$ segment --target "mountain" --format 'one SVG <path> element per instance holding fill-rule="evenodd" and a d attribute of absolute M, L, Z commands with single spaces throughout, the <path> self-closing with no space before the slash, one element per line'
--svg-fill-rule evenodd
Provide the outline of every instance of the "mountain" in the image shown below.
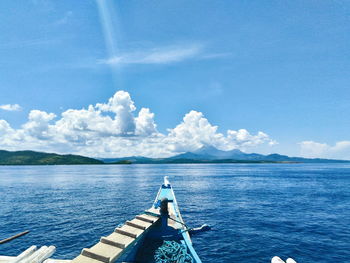
<path fill-rule="evenodd" d="M 204 146 L 199 149 L 193 152 L 194 153 L 202 158 L 206 158 L 210 160 L 224 159 L 245 160 L 262 160 L 264 159 L 264 155 L 252 153 L 253 154 L 248 154 L 241 151 L 237 149 L 235 149 L 228 151 L 223 151 L 216 148 L 212 146 Z"/>
<path fill-rule="evenodd" d="M 198 161 L 199 160 L 210 162 L 217 161 L 224 162 L 230 162 L 230 160 L 235 162 L 239 161 L 256 162 L 291 162 L 312 163 L 316 163 L 325 162 L 329 163 L 340 162 L 350 162 L 350 161 L 344 160 L 323 159 L 317 158 L 290 157 L 285 155 L 275 154 L 264 155 L 255 153 L 245 153 L 237 149 L 229 151 L 223 151 L 216 148 L 212 146 L 204 146 L 199 149 L 193 152 L 189 152 L 181 154 L 168 158 L 169 159 L 190 159 Z"/>
<path fill-rule="evenodd" d="M 210 157 L 208 158 L 223 159 L 235 159 L 244 157 L 246 154 L 241 151 L 237 149 L 236 149 L 229 151 L 222 151 L 212 146 L 204 146 L 199 149 L 193 152 L 194 153 L 198 155 L 205 156 Z"/>
<path fill-rule="evenodd" d="M 31 151 L 16 151 L 12 152 L 10 151 L 0 150 L 0 165 L 62 165 L 85 164 L 103 164 L 102 161 L 87 157 L 76 155 L 61 155 L 53 153 L 47 153 Z"/>
<path fill-rule="evenodd" d="M 211 146 L 203 146 L 203 147 L 195 151 L 180 154 L 166 158 L 151 158 L 139 156 L 135 156 L 119 158 L 113 158 L 99 159 L 107 164 L 123 163 L 127 162 L 137 164 L 156 164 L 169 163 L 167 164 L 176 163 L 323 163 L 337 163 L 341 162 L 346 163 L 350 161 L 340 160 L 324 159 L 314 158 L 290 157 L 285 155 L 275 154 L 264 155 L 255 153 L 245 153 L 236 149 L 229 151 L 223 151 Z"/>
<path fill-rule="evenodd" d="M 245 153 L 237 149 L 229 151 L 223 151 L 211 146 L 204 146 L 201 148 L 192 152 L 188 152 L 165 158 L 151 158 L 139 156 L 135 156 L 119 158 L 113 158 L 99 159 L 107 164 L 123 163 L 127 162 L 137 164 L 156 164 L 169 163 L 167 164 L 176 163 L 348 163 L 350 161 L 342 160 L 325 159 L 315 158 L 290 157 L 285 155 L 275 154 L 264 155 L 255 153 Z"/>
<path fill-rule="evenodd" d="M 130 156 L 130 157 L 112 158 L 100 158 L 98 159 L 106 164 L 113 164 L 126 162 L 128 161 L 132 163 L 152 163 L 153 160 L 157 160 L 159 159 L 147 158 L 149 157 L 135 156 Z"/>
<path fill-rule="evenodd" d="M 15 152 L 0 150 L 0 165 L 63 165 L 86 164 L 158 164 L 197 163 L 349 163 L 350 161 L 342 160 L 325 159 L 315 158 L 290 157 L 285 155 L 275 154 L 264 155 L 253 153 L 245 153 L 239 150 L 223 151 L 211 146 L 203 146 L 203 147 L 193 152 L 188 152 L 165 158 L 151 158 L 139 156 L 135 156 L 119 158 L 102 158 L 98 160 L 91 158 L 78 155 L 61 155 L 53 153 L 47 153 L 31 151 L 15 151 Z"/>
<path fill-rule="evenodd" d="M 185 159 L 202 160 L 212 160 L 212 157 L 214 157 L 210 155 L 206 155 L 198 154 L 190 152 L 187 152 L 182 154 L 176 155 L 168 158 L 166 158 L 172 160 L 181 159 Z"/>

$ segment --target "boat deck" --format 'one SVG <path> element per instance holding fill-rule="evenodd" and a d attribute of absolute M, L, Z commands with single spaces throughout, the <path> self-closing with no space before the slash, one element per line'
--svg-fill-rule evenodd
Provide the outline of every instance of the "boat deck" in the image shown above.
<path fill-rule="evenodd" d="M 131 247 L 141 240 L 148 231 L 148 229 L 158 221 L 158 217 L 146 214 L 136 216 L 133 220 L 127 221 L 122 227 L 117 227 L 113 233 L 106 237 L 101 237 L 100 242 L 99 242 L 90 248 L 84 248 L 79 256 L 72 260 L 71 263 L 99 263 L 103 262 L 107 263 L 114 262 L 117 260 Z"/>

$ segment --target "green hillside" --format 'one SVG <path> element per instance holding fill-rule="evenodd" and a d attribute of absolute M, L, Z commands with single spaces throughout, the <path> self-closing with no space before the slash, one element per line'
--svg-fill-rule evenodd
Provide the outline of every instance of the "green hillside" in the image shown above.
<path fill-rule="evenodd" d="M 16 151 L 12 152 L 10 151 L 0 150 L 0 165 L 64 165 L 87 164 L 103 164 L 103 162 L 95 159 L 77 155 L 62 155 L 51 153 L 47 153 L 31 151 Z"/>

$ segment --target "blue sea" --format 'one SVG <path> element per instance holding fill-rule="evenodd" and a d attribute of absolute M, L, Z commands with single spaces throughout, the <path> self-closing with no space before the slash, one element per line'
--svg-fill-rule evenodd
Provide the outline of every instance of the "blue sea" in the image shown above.
<path fill-rule="evenodd" d="M 185 222 L 193 228 L 205 223 L 212 226 L 212 230 L 193 237 L 194 247 L 203 262 L 229 262 L 256 263 L 269 262 L 273 256 L 277 255 L 284 259 L 292 256 L 298 263 L 323 262 L 350 262 L 350 164 L 176 164 L 172 165 L 162 164 L 158 165 L 31 166 L 0 166 L 0 240 L 25 230 L 30 230 L 29 234 L 6 244 L 0 245 L 0 255 L 16 255 L 32 245 L 53 245 L 57 247 L 54 258 L 71 259 L 78 255 L 83 247 L 89 247 L 98 242 L 99 238 L 112 232 L 117 225 L 150 207 L 163 180 L 163 176 L 168 176 L 172 184 Z"/>

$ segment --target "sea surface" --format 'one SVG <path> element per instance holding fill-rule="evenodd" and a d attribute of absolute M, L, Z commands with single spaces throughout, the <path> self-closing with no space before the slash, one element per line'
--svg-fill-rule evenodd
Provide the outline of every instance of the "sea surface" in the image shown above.
<path fill-rule="evenodd" d="M 189 226 L 196 227 L 205 223 L 212 226 L 212 230 L 193 237 L 194 247 L 203 262 L 238 262 L 242 263 L 269 262 L 273 256 L 277 255 L 284 259 L 292 256 L 298 263 L 325 262 L 350 262 L 350 164 L 172 164 L 150 165 L 96 165 L 74 166 L 0 166 L 0 240 L 25 230 L 30 230 L 29 234 L 0 246 L 0 255 L 17 255 L 31 245 L 53 245 L 57 247 L 55 258 L 70 259 L 78 255 L 83 247 L 89 247 L 98 242 L 99 238 L 112 232 L 117 225 L 150 207 L 163 180 L 163 176 L 168 176 L 173 186 L 184 220 Z"/>

